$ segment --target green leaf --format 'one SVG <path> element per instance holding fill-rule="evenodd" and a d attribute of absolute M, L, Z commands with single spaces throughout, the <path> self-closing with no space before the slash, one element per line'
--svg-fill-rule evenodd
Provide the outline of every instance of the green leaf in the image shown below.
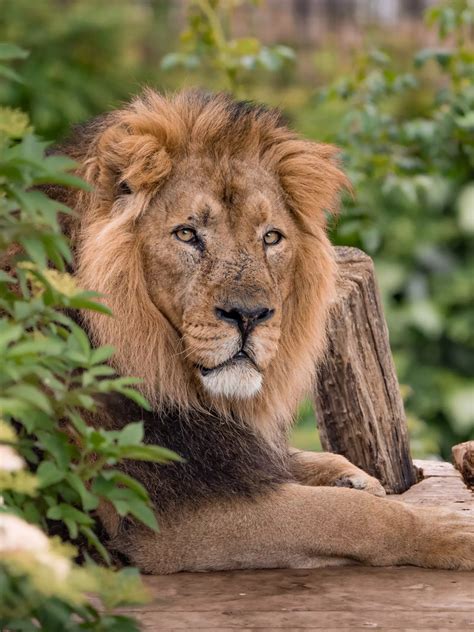
<path fill-rule="evenodd" d="M 13 277 L 2 270 L 0 270 L 0 283 L 12 283 L 15 281 Z"/>
<path fill-rule="evenodd" d="M 19 238 L 20 244 L 21 244 L 32 261 L 37 264 L 41 268 L 47 268 L 47 255 L 46 250 L 42 242 L 38 237 L 34 238 L 24 237 Z"/>
<path fill-rule="evenodd" d="M 414 60 L 415 66 L 420 67 L 426 63 L 431 60 L 437 61 L 440 65 L 444 67 L 449 63 L 451 59 L 453 54 L 451 50 L 443 49 L 430 48 L 426 48 L 416 53 Z"/>
<path fill-rule="evenodd" d="M 158 526 L 154 512 L 148 507 L 146 503 L 138 499 L 122 500 L 118 500 L 112 499 L 111 502 L 119 514 L 119 515 L 124 516 L 131 514 L 146 526 L 154 531 L 159 531 Z"/>
<path fill-rule="evenodd" d="M 25 59 L 30 54 L 25 50 L 13 44 L 9 43 L 0 43 L 0 61 L 3 61 L 17 59 Z"/>
<path fill-rule="evenodd" d="M 120 450 L 120 455 L 122 458 L 161 463 L 167 463 L 171 461 L 183 462 L 182 458 L 174 452 L 163 447 L 151 445 L 142 445 L 140 446 L 122 446 Z"/>
<path fill-rule="evenodd" d="M 84 293 L 71 298 L 69 302 L 70 307 L 77 309 L 89 310 L 101 313 L 108 315 L 113 315 L 110 309 L 101 303 L 100 303 L 84 298 Z"/>
<path fill-rule="evenodd" d="M 265 47 L 262 48 L 257 57 L 258 60 L 261 65 L 268 70 L 274 72 L 280 69 L 282 65 L 282 60 L 278 54 L 271 49 Z"/>
<path fill-rule="evenodd" d="M 61 518 L 68 530 L 69 536 L 72 540 L 75 540 L 78 536 L 78 526 L 75 520 L 67 516 L 62 515 Z"/>
<path fill-rule="evenodd" d="M 104 362 L 109 359 L 113 355 L 115 351 L 114 347 L 110 346 L 104 346 L 97 348 L 92 351 L 91 358 L 91 364 L 95 365 L 100 364 Z"/>
<path fill-rule="evenodd" d="M 74 455 L 76 448 L 70 444 L 67 436 L 62 432 L 55 428 L 52 428 L 53 432 L 37 431 L 37 434 L 41 448 L 48 451 L 53 457 L 57 463 L 60 469 L 68 471 L 70 462 Z"/>
<path fill-rule="evenodd" d="M 90 511 L 96 509 L 99 501 L 97 497 L 89 491 L 87 489 L 83 481 L 76 473 L 69 471 L 66 476 L 66 480 L 76 492 L 77 492 L 81 499 L 83 509 L 86 511 Z"/>
<path fill-rule="evenodd" d="M 112 477 L 106 476 L 106 471 L 102 471 L 99 475 L 95 477 L 91 488 L 93 493 L 103 497 L 108 498 L 115 491 L 116 487 L 115 482 Z"/>
<path fill-rule="evenodd" d="M 474 131 L 474 110 L 469 112 L 463 116 L 456 117 L 455 121 L 458 126 L 462 128 L 470 131 Z"/>
<path fill-rule="evenodd" d="M 108 377 L 112 376 L 116 374 L 116 370 L 111 367 L 107 365 L 98 365 L 93 367 L 87 371 L 87 375 L 91 376 L 91 378 L 102 377 Z"/>
<path fill-rule="evenodd" d="M 118 443 L 120 446 L 131 445 L 138 445 L 142 442 L 144 435 L 143 422 L 137 422 L 133 423 L 130 423 L 123 428 L 120 432 L 118 438 Z"/>
<path fill-rule="evenodd" d="M 110 556 L 108 552 L 97 536 L 92 529 L 86 526 L 82 525 L 79 528 L 79 532 L 83 534 L 86 538 L 89 544 L 95 548 L 101 556 L 105 563 L 109 565 L 112 563 Z"/>
<path fill-rule="evenodd" d="M 390 57 L 383 51 L 379 49 L 372 49 L 369 54 L 369 58 L 378 65 L 385 66 L 390 62 Z"/>
<path fill-rule="evenodd" d="M 149 496 L 147 491 L 145 487 L 134 478 L 118 470 L 105 470 L 102 474 L 102 476 L 105 480 L 113 482 L 114 485 L 119 485 L 128 487 L 131 490 L 140 498 L 145 501 L 149 501 Z"/>
<path fill-rule="evenodd" d="M 149 403 L 143 395 L 134 389 L 128 388 L 120 388 L 120 392 L 125 395 L 130 399 L 146 410 L 151 410 L 151 407 Z"/>
<path fill-rule="evenodd" d="M 45 354 L 51 356 L 60 355 L 64 349 L 64 345 L 58 340 L 51 338 L 44 337 L 43 339 L 38 339 L 28 340 L 19 343 L 12 347 L 8 352 L 8 358 L 16 358 L 27 355 L 32 355 Z"/>
<path fill-rule="evenodd" d="M 19 83 L 23 83 L 21 76 L 11 69 L 6 67 L 2 65 L 0 65 L 0 77 L 3 77 L 11 81 L 13 81 Z"/>
<path fill-rule="evenodd" d="M 6 391 L 6 394 L 10 396 L 26 402 L 30 405 L 46 413 L 51 414 L 53 411 L 50 401 L 46 395 L 38 388 L 26 383 L 21 383 L 9 387 Z"/>
<path fill-rule="evenodd" d="M 82 418 L 82 417 L 72 410 L 67 410 L 65 413 L 69 418 L 74 427 L 79 434 L 86 437 L 88 433 L 91 429 Z"/>
<path fill-rule="evenodd" d="M 185 59 L 185 55 L 178 53 L 167 53 L 162 59 L 160 65 L 162 69 L 166 71 L 176 67 L 180 65 L 184 65 Z"/>
<path fill-rule="evenodd" d="M 83 355 L 84 361 L 89 362 L 91 359 L 91 347 L 89 339 L 84 330 L 75 324 L 71 324 L 71 335 L 68 341 L 69 345 L 80 350 Z"/>
<path fill-rule="evenodd" d="M 65 473 L 58 468 L 53 462 L 49 461 L 42 461 L 39 466 L 36 473 L 39 481 L 39 487 L 42 488 L 50 486 L 55 484 L 59 482 L 64 479 Z"/>
<path fill-rule="evenodd" d="M 69 520 L 72 524 L 76 523 L 81 525 L 92 526 L 94 523 L 93 519 L 85 513 L 70 505 L 61 502 L 60 504 L 52 507 L 47 511 L 47 518 L 55 520 Z"/>
<path fill-rule="evenodd" d="M 34 501 L 28 500 L 23 505 L 23 515 L 26 521 L 35 524 L 40 524 L 42 520 L 43 516 L 39 511 L 39 507 Z"/>
<path fill-rule="evenodd" d="M 23 328 L 19 325 L 13 324 L 9 322 L 5 319 L 0 320 L 0 349 L 6 347 L 12 342 L 19 340 L 23 333 Z"/>
<path fill-rule="evenodd" d="M 102 431 L 94 430 L 89 434 L 88 439 L 89 443 L 92 448 L 99 450 L 107 443 L 107 436 Z"/>

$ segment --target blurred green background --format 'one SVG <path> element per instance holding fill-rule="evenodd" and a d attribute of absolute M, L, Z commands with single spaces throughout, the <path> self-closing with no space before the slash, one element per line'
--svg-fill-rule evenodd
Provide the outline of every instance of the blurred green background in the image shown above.
<path fill-rule="evenodd" d="M 356 193 L 344 200 L 343 212 L 332 228 L 333 243 L 360 246 L 374 258 L 390 331 L 392 348 L 408 416 L 413 454 L 417 456 L 449 455 L 450 445 L 474 437 L 474 3 L 470 0 L 442 2 L 390 0 L 377 3 L 370 0 L 186 0 L 171 2 L 160 0 L 39 0 L 0 0 L 0 41 L 15 43 L 31 52 L 28 58 L 17 63 L 23 82 L 0 81 L 0 103 L 27 110 L 38 133 L 53 142 L 66 135 L 70 125 L 117 106 L 146 85 L 167 91 L 193 85 L 233 91 L 239 97 L 263 101 L 282 108 L 292 126 L 308 137 L 339 144 Z M 305 403 L 293 439 L 298 447 L 318 448 L 312 405 Z"/>

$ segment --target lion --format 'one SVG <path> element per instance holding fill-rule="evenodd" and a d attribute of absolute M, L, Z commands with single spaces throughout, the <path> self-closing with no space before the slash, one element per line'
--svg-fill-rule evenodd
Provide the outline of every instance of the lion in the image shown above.
<path fill-rule="evenodd" d="M 116 350 L 111 362 L 117 374 L 141 377 L 140 389 L 152 404 L 150 412 L 117 395 L 108 397 L 92 422 L 112 429 L 142 418 L 147 442 L 163 445 L 183 456 L 183 462 L 159 466 L 128 461 L 124 469 L 147 486 L 161 526 L 159 534 L 117 514 L 104 503 L 98 514 L 108 533 L 108 546 L 146 573 L 232 569 L 301 568 L 360 563 L 377 566 L 407 564 L 436 568 L 474 569 L 474 523 L 455 514 L 418 508 L 385 498 L 382 484 L 337 454 L 304 452 L 290 447 L 288 437 L 298 404 L 314 380 L 316 367 L 325 355 L 327 311 L 335 295 L 336 268 L 333 250 L 326 233 L 327 214 L 337 211 L 341 189 L 350 187 L 333 146 L 304 140 L 290 129 L 278 111 L 223 95 L 188 90 L 167 98 L 149 89 L 126 106 L 80 126 L 59 151 L 78 161 L 77 173 L 92 186 L 87 192 L 53 188 L 49 192 L 77 212 L 62 221 L 74 252 L 73 272 L 80 286 L 100 293 L 114 317 L 86 310 L 78 316 L 94 345 L 113 345 Z"/>

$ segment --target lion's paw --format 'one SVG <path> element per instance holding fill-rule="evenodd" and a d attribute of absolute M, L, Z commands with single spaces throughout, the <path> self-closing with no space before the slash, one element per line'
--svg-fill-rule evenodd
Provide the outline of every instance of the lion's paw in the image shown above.
<path fill-rule="evenodd" d="M 465 570 L 474 570 L 474 520 L 472 516 L 465 516 L 461 514 L 436 508 L 425 508 L 419 512 L 423 519 L 424 526 L 417 544 L 417 556 L 421 557 L 421 565 L 434 568 Z"/>
<path fill-rule="evenodd" d="M 366 474 L 362 473 L 361 474 L 357 473 L 352 475 L 343 476 L 339 478 L 334 482 L 334 486 L 341 487 L 345 487 L 364 491 L 376 496 L 382 497 L 386 495 L 386 493 L 380 482 L 375 478 Z"/>

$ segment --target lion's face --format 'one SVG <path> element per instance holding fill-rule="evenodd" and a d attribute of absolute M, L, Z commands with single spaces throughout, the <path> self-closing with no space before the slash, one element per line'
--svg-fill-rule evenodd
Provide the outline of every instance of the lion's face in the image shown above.
<path fill-rule="evenodd" d="M 284 305 L 291 288 L 297 228 L 284 203 L 282 193 L 277 181 L 258 166 L 236 160 L 221 166 L 208 159 L 191 158 L 181 163 L 155 200 L 151 203 L 138 228 L 138 233 L 143 245 L 146 284 L 152 300 L 182 338 L 182 356 L 208 392 L 218 396 L 246 398 L 254 395 L 261 387 L 265 372 L 278 350 L 281 320 L 285 318 Z"/>

